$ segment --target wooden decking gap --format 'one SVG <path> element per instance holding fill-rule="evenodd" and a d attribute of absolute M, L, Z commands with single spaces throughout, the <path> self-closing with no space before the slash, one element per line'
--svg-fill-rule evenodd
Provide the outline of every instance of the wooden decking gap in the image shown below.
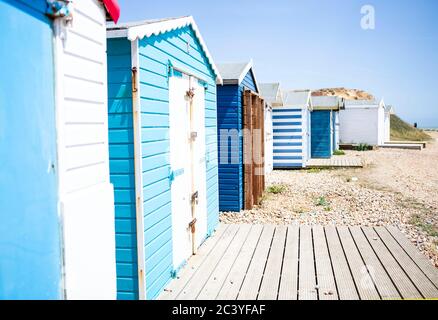
<path fill-rule="evenodd" d="M 191 258 L 175 280 L 170 283 L 158 299 L 243 300 L 360 300 L 397 299 L 438 299 L 438 270 L 408 240 L 400 231 L 393 227 L 300 226 L 248 225 L 227 225 L 221 224 L 214 235 L 200 248 L 197 255 Z"/>

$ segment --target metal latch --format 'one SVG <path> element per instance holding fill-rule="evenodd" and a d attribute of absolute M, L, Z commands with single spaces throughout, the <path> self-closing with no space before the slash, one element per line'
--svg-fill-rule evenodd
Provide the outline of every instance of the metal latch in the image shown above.
<path fill-rule="evenodd" d="M 197 132 L 191 132 L 190 137 L 191 141 L 195 141 L 198 135 Z"/>
<path fill-rule="evenodd" d="M 192 194 L 191 199 L 192 204 L 198 204 L 199 200 L 199 194 L 197 190 L 196 192 Z"/>
<path fill-rule="evenodd" d="M 195 217 L 189 224 L 189 228 L 191 229 L 191 233 L 194 234 L 196 229 L 195 225 L 197 221 L 197 220 Z"/>

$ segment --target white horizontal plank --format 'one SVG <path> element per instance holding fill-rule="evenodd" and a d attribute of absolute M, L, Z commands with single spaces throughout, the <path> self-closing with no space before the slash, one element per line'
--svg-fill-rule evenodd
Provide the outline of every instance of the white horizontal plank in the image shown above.
<path fill-rule="evenodd" d="M 100 8 L 100 5 L 93 5 L 97 7 L 97 10 L 89 11 L 83 11 L 79 9 L 74 8 L 73 19 L 71 26 L 69 26 L 69 30 L 73 30 L 73 31 L 91 39 L 96 42 L 103 44 L 106 42 L 105 11 Z"/>
<path fill-rule="evenodd" d="M 87 144 L 103 142 L 107 143 L 108 139 L 106 127 L 104 124 L 82 125 L 77 124 L 64 125 L 64 142 L 67 147 Z"/>
<path fill-rule="evenodd" d="M 98 123 L 107 123 L 108 119 L 107 108 L 105 104 L 100 104 L 88 103 L 80 101 L 73 101 L 66 100 L 64 103 L 64 122 L 67 123 Z"/>
<path fill-rule="evenodd" d="M 90 80 L 97 82 L 104 83 L 106 80 L 105 76 L 106 74 L 106 67 L 104 63 L 98 63 L 82 58 L 83 57 L 68 54 L 64 54 L 63 61 L 63 71 L 65 75 L 67 75 Z"/>
<path fill-rule="evenodd" d="M 96 102 L 103 102 L 104 104 L 107 95 L 106 92 L 106 86 L 102 83 L 96 83 L 68 77 L 64 77 L 64 97 L 68 99 L 73 99 L 89 101 Z"/>
<path fill-rule="evenodd" d="M 76 147 L 65 148 L 60 151 L 64 153 L 65 165 L 65 170 L 74 170 L 74 168 L 78 168 L 102 162 L 108 161 L 109 157 L 107 144 L 103 143 L 98 144 L 78 146 Z"/>
<path fill-rule="evenodd" d="M 100 23 L 105 26 L 106 22 L 106 19 L 105 10 L 101 2 L 97 0 L 75 0 L 74 3 L 74 10 L 85 14 L 94 20 Z"/>
<path fill-rule="evenodd" d="M 67 53 L 80 56 L 90 60 L 100 62 L 104 62 L 106 58 L 106 44 L 99 44 L 73 32 L 67 32 L 64 50 Z"/>
<path fill-rule="evenodd" d="M 71 171 L 66 171 L 63 175 L 64 187 L 67 194 L 73 192 L 96 185 L 96 184 L 108 182 L 109 172 L 108 162 L 103 162 L 105 163 L 101 163 Z"/>

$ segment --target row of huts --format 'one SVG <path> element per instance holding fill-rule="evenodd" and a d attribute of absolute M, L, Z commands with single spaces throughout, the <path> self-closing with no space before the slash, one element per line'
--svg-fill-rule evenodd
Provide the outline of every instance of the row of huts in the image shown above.
<path fill-rule="evenodd" d="M 330 156 L 343 138 L 342 113 L 349 108 L 347 101 L 334 97 L 312 97 L 311 91 L 282 91 L 278 84 L 258 84 L 252 63 L 216 65 L 193 18 L 189 17 L 107 25 L 107 19 L 117 23 L 120 11 L 116 0 L 79 0 L 73 1 L 33 0 L 1 0 L 0 5 L 0 27 L 5 31 L 1 36 L 5 45 L 0 52 L 0 279 L 0 299 L 155 299 L 215 229 L 219 220 L 219 211 L 238 211 L 248 209 L 259 202 L 264 190 L 265 174 L 276 168 L 304 167 L 308 158 Z M 354 104 L 355 116 L 362 122 L 364 111 L 374 107 Z M 370 116 L 369 126 L 381 123 Z M 355 127 L 344 126 L 347 132 Z"/>

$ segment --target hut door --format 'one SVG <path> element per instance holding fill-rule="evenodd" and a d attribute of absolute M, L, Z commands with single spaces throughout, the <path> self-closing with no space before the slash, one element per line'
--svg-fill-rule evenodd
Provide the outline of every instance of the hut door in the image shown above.
<path fill-rule="evenodd" d="M 191 233 L 188 226 L 191 221 L 191 192 L 190 188 L 191 184 L 190 145 L 189 141 L 190 137 L 190 104 L 185 95 L 189 89 L 189 78 L 182 76 L 174 76 L 169 79 L 169 120 L 171 180 L 172 233 L 173 245 L 173 264 L 176 269 L 191 255 L 192 240 Z"/>
<path fill-rule="evenodd" d="M 173 261 L 176 268 L 180 266 L 192 253 L 196 253 L 196 249 L 204 239 L 207 232 L 206 171 L 205 146 L 205 112 L 204 89 L 195 78 L 182 75 L 171 77 L 169 81 L 170 145 L 171 181 L 173 254 Z"/>

